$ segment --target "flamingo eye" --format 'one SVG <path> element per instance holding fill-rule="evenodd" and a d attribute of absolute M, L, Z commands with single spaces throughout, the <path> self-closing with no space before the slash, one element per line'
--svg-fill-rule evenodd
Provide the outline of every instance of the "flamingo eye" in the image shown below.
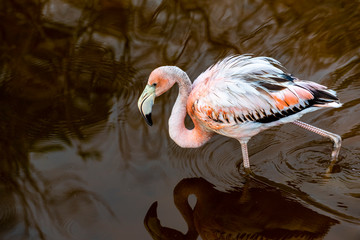
<path fill-rule="evenodd" d="M 155 87 L 157 84 L 158 83 L 154 83 L 151 85 Z"/>

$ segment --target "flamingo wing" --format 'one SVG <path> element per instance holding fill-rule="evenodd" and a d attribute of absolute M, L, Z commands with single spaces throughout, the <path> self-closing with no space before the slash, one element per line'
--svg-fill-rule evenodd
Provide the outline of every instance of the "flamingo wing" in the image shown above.
<path fill-rule="evenodd" d="M 301 81 L 286 72 L 278 61 L 271 58 L 263 57 L 258 57 L 254 58 L 247 55 L 239 55 L 241 56 L 229 57 L 219 62 L 200 75 L 194 83 L 194 92 L 190 112 L 212 129 L 219 129 L 231 125 L 252 122 L 269 123 L 303 111 L 305 109 L 313 107 L 340 106 L 338 99 L 334 91 L 328 90 L 325 86 L 308 81 Z"/>

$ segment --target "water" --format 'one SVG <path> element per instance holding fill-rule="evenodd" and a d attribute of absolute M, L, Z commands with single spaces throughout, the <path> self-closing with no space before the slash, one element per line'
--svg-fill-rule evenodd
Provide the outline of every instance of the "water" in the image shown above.
<path fill-rule="evenodd" d="M 151 233 L 155 239 L 205 239 L 263 237 L 276 239 L 285 236 L 291 239 L 360 239 L 360 150 L 359 145 L 360 79 L 360 5 L 355 1 L 240 1 L 137 1 L 123 0 L 77 1 L 54 0 L 42 1 L 29 0 L 25 2 L 4 0 L 0 4 L 0 157 L 0 239 L 151 239 Z M 250 160 L 254 175 L 247 176 L 236 168 L 241 156 L 240 146 L 236 140 L 217 136 L 200 149 L 181 149 L 169 138 L 167 121 L 178 90 L 174 89 L 157 99 L 153 111 L 154 126 L 148 127 L 137 109 L 137 100 L 152 69 L 162 65 L 177 65 L 187 72 L 192 80 L 218 59 L 233 53 L 250 53 L 277 58 L 294 76 L 324 84 L 337 91 L 344 106 L 338 109 L 327 109 L 308 114 L 301 120 L 343 136 L 343 144 L 338 161 L 332 174 L 326 175 L 332 145 L 328 140 L 290 124 L 270 129 L 256 136 L 249 142 Z M 185 205 L 187 198 L 193 209 Z"/>

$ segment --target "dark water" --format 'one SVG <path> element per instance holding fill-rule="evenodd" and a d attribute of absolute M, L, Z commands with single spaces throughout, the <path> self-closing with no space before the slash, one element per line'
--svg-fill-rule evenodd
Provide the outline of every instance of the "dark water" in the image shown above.
<path fill-rule="evenodd" d="M 155 239 L 196 239 L 199 232 L 203 239 L 245 239 L 249 237 L 269 239 L 360 239 L 360 33 L 360 4 L 356 1 L 239 1 L 182 0 L 177 1 L 115 0 L 74 1 L 50 0 L 4 0 L 0 5 L 0 239 L 151 239 L 150 232 Z M 249 176 L 237 171 L 236 165 L 241 158 L 241 148 L 236 140 L 217 136 L 200 149 L 181 149 L 169 138 L 167 122 L 177 91 L 173 90 L 156 100 L 153 114 L 154 126 L 149 128 L 141 117 L 136 103 L 151 70 L 161 65 L 177 65 L 186 71 L 192 79 L 220 58 L 233 53 L 249 53 L 274 57 L 296 76 L 326 85 L 337 91 L 344 107 L 337 109 L 327 109 L 306 115 L 301 120 L 343 136 L 343 147 L 333 173 L 326 176 L 325 171 L 329 164 L 331 144 L 328 140 L 290 124 L 268 130 L 254 137 L 249 143 L 250 159 L 254 176 Z"/>

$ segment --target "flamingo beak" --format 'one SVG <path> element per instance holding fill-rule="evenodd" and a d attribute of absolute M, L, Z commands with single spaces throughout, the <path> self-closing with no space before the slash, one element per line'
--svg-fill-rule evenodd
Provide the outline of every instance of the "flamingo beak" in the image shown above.
<path fill-rule="evenodd" d="M 152 107 L 154 104 L 155 96 L 156 98 L 155 91 L 155 86 L 153 85 L 146 85 L 146 86 L 138 101 L 138 107 L 142 115 L 146 121 L 146 123 L 150 126 L 152 126 L 153 123 L 151 117 Z"/>

